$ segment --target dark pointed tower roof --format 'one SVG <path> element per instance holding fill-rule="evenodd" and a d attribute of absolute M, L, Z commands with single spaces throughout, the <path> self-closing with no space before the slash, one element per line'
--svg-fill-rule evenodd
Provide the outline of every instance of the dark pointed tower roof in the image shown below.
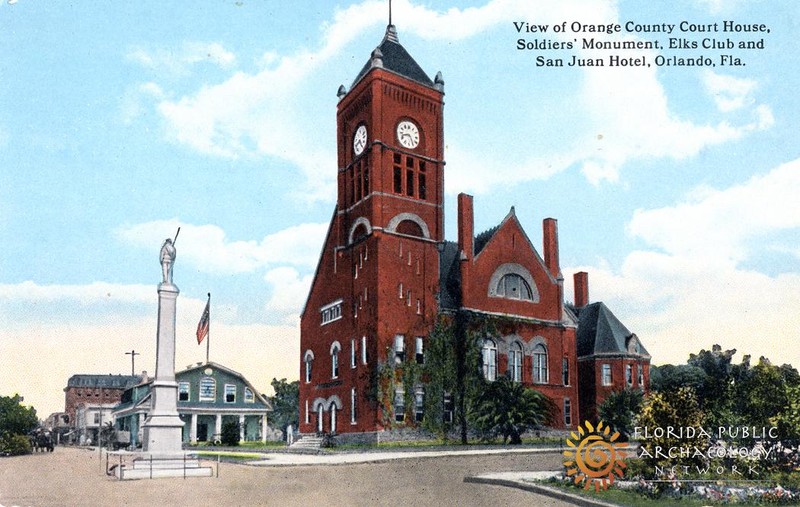
<path fill-rule="evenodd" d="M 620 320 L 601 302 L 596 302 L 575 310 L 579 320 L 577 342 L 577 357 L 582 357 L 594 355 L 619 355 L 644 356 L 649 357 L 649 353 L 643 346 L 636 335 L 630 332 Z"/>
<path fill-rule="evenodd" d="M 390 24 L 387 28 L 384 38 L 377 48 L 373 51 L 370 59 L 361 70 L 353 82 L 351 89 L 373 68 L 382 68 L 399 75 L 429 87 L 436 88 L 435 84 L 416 62 L 399 42 L 395 26 Z"/>

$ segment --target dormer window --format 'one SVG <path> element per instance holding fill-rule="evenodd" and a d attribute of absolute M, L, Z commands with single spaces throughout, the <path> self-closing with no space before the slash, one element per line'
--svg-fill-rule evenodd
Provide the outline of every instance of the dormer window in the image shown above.
<path fill-rule="evenodd" d="M 498 283 L 496 288 L 496 292 L 499 297 L 504 297 L 509 299 L 532 300 L 532 291 L 530 286 L 519 274 L 509 274 L 502 277 Z"/>

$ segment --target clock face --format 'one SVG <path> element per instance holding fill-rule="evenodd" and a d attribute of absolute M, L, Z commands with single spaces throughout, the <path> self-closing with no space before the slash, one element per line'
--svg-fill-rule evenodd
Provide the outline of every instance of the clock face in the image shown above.
<path fill-rule="evenodd" d="M 354 135 L 353 142 L 353 147 L 355 155 L 360 155 L 364 150 L 366 146 L 367 142 L 367 130 L 364 125 L 360 125 L 357 129 Z"/>
<path fill-rule="evenodd" d="M 417 147 L 419 143 L 419 131 L 416 125 L 410 121 L 404 120 L 397 125 L 397 137 L 400 144 L 404 147 L 409 149 L 413 149 Z"/>

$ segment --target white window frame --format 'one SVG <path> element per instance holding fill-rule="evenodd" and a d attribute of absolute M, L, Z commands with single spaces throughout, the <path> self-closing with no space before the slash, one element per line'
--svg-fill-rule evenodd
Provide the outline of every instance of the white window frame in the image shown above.
<path fill-rule="evenodd" d="M 396 334 L 394 340 L 393 353 L 394 351 L 394 360 L 395 364 L 402 364 L 405 359 L 405 335 L 400 334 Z"/>
<path fill-rule="evenodd" d="M 634 379 L 633 374 L 633 365 L 631 364 L 626 364 L 625 366 L 626 384 L 628 387 L 632 387 Z"/>
<path fill-rule="evenodd" d="M 321 325 L 325 325 L 340 319 L 342 318 L 342 307 L 343 299 L 339 299 L 320 308 L 321 320 Z"/>
<path fill-rule="evenodd" d="M 213 377 L 205 376 L 200 379 L 199 384 L 199 401 L 210 401 L 212 402 L 216 400 L 216 381 Z M 204 383 L 206 384 L 206 388 L 204 390 Z"/>
<path fill-rule="evenodd" d="M 187 402 L 191 400 L 191 386 L 190 382 L 181 381 L 178 385 L 178 401 L 185 401 Z M 186 393 L 186 399 L 184 400 L 181 399 L 181 394 Z"/>
<path fill-rule="evenodd" d="M 572 425 L 572 419 L 571 402 L 570 398 L 564 398 L 563 403 L 563 407 L 564 425 L 568 427 Z"/>
<path fill-rule="evenodd" d="M 368 362 L 367 349 L 367 338 L 366 336 L 362 336 L 361 345 L 361 352 L 362 362 L 365 366 Z"/>
<path fill-rule="evenodd" d="M 393 401 L 394 412 L 395 422 L 401 423 L 405 421 L 405 398 L 404 400 L 405 392 L 398 388 L 395 392 L 395 397 Z"/>
<path fill-rule="evenodd" d="M 415 359 L 417 364 L 424 364 L 424 340 L 422 336 L 416 336 L 415 339 Z"/>
<path fill-rule="evenodd" d="M 613 385 L 613 375 L 612 371 L 611 364 L 607 363 L 603 363 L 601 366 L 601 382 L 603 386 L 609 386 Z"/>
<path fill-rule="evenodd" d="M 541 343 L 537 343 L 533 349 L 533 375 L 532 379 L 534 384 L 547 384 L 549 379 L 549 372 L 548 363 L 549 361 L 547 347 Z"/>
<path fill-rule="evenodd" d="M 415 422 L 419 423 L 423 421 L 424 417 L 424 389 L 420 387 L 415 390 L 414 410 L 415 414 Z"/>
<path fill-rule="evenodd" d="M 331 370 L 332 378 L 334 379 L 338 378 L 339 374 L 339 363 L 338 359 L 340 348 L 335 345 L 331 350 Z"/>
<path fill-rule="evenodd" d="M 355 339 L 351 339 L 351 344 L 350 365 L 351 369 L 356 368 L 357 364 L 357 358 L 356 341 Z"/>
<path fill-rule="evenodd" d="M 351 387 L 350 399 L 351 413 L 351 425 L 357 424 L 357 402 L 356 389 Z"/>
<path fill-rule="evenodd" d="M 237 386 L 234 384 L 227 384 L 227 382 L 224 386 L 224 403 L 230 403 L 228 404 L 236 403 L 237 393 Z M 228 399 L 230 394 L 232 394 L 232 400 Z"/>
<path fill-rule="evenodd" d="M 522 382 L 523 368 L 523 347 L 516 341 L 511 343 L 508 354 L 508 369 L 511 374 L 511 379 L 516 382 Z"/>
<path fill-rule="evenodd" d="M 482 369 L 484 377 L 487 381 L 493 381 L 497 379 L 497 343 L 492 339 L 486 337 L 483 341 L 481 350 L 482 356 Z"/>
<path fill-rule="evenodd" d="M 638 383 L 639 387 L 644 387 L 644 365 L 640 364 L 637 364 L 638 379 Z"/>
<path fill-rule="evenodd" d="M 247 403 L 254 403 L 255 401 L 255 397 L 254 393 L 249 387 L 245 387 L 244 390 L 244 402 Z"/>

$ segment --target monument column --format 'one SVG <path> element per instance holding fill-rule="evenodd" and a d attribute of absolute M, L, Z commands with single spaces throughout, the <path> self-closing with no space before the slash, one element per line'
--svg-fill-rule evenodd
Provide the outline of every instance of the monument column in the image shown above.
<path fill-rule="evenodd" d="M 176 305 L 179 289 L 172 283 L 172 268 L 176 254 L 172 239 L 167 238 L 161 248 L 162 281 L 158 286 L 158 307 L 156 371 L 151 390 L 151 409 L 144 424 L 143 449 L 147 453 L 168 455 L 182 452 L 182 429 L 184 425 L 179 416 L 177 409 L 177 399 L 178 385 L 175 379 L 175 351 Z"/>

